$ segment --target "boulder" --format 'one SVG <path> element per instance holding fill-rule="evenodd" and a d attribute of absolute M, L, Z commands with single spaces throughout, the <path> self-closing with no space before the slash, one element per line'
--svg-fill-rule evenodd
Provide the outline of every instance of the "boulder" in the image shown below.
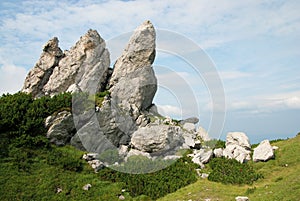
<path fill-rule="evenodd" d="M 179 121 L 180 124 L 183 125 L 186 123 L 189 123 L 196 124 L 200 121 L 199 120 L 197 117 L 192 117 L 182 120 Z"/>
<path fill-rule="evenodd" d="M 55 144 L 58 146 L 62 146 L 67 144 L 74 135 L 76 132 L 75 125 L 74 127 L 73 117 L 71 113 L 67 111 L 63 111 L 59 113 L 48 117 L 47 116 L 45 123 L 46 128 L 48 128 L 47 134 L 47 138 L 49 139 L 51 143 Z"/>
<path fill-rule="evenodd" d="M 222 157 L 223 155 L 223 149 L 221 148 L 217 148 L 216 150 L 215 148 L 213 152 L 215 157 Z"/>
<path fill-rule="evenodd" d="M 231 145 L 236 145 L 244 148 L 248 150 L 251 150 L 251 146 L 249 140 L 249 139 L 245 133 L 241 132 L 230 132 L 227 134 L 226 141 L 226 146 Z"/>
<path fill-rule="evenodd" d="M 150 21 L 146 21 L 135 30 L 120 58 L 119 57 L 114 65 L 114 69 L 109 84 L 113 104 L 129 109 L 135 107 L 139 110 L 144 110 L 148 108 L 152 105 L 152 101 L 157 89 L 157 81 L 152 66 L 155 56 L 155 31 L 153 26 Z"/>
<path fill-rule="evenodd" d="M 196 130 L 195 124 L 191 123 L 187 123 L 189 122 L 185 123 L 183 126 L 183 130 L 184 129 L 190 132 L 195 132 Z"/>
<path fill-rule="evenodd" d="M 148 153 L 154 152 L 165 151 L 170 150 L 175 148 L 183 143 L 183 139 L 180 133 L 180 127 L 176 126 L 164 125 L 149 125 L 147 126 L 138 128 L 133 134 L 131 140 L 131 146 L 134 148 L 144 152 L 150 152 Z"/>
<path fill-rule="evenodd" d="M 152 158 L 150 154 L 149 153 L 134 149 L 130 149 L 130 150 L 125 158 L 125 161 L 127 161 L 129 157 L 134 156 L 139 156 L 137 155 L 141 156 L 144 156 L 150 159 Z"/>
<path fill-rule="evenodd" d="M 248 138 L 245 133 L 239 132 L 230 132 L 227 134 L 226 141 L 226 147 L 223 151 L 223 156 L 229 158 L 233 158 L 240 162 L 241 163 L 251 160 L 251 155 L 250 157 L 251 150 L 251 146 Z"/>
<path fill-rule="evenodd" d="M 253 157 L 253 161 L 255 162 L 262 161 L 266 161 L 270 159 L 274 158 L 274 150 L 272 146 L 270 144 L 269 140 L 263 140 L 255 149 L 254 147 Z"/>

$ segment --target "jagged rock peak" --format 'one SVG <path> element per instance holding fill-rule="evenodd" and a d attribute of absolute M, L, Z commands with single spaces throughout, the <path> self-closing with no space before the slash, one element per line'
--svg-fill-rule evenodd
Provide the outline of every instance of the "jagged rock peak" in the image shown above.
<path fill-rule="evenodd" d="M 95 93 L 104 87 L 107 81 L 107 74 L 110 63 L 109 53 L 105 46 L 105 42 L 101 37 L 96 30 L 90 30 L 85 35 L 80 37 L 80 39 L 70 50 L 63 53 L 58 46 L 58 40 L 56 37 L 50 40 L 44 45 L 42 54 L 37 64 L 28 74 L 24 84 L 23 91 L 27 93 L 31 93 L 35 97 L 43 96 L 48 94 L 51 95 L 57 94 L 63 92 L 76 88 L 77 91 L 84 91 L 92 93 Z"/>
<path fill-rule="evenodd" d="M 60 57 L 63 56 L 63 53 L 61 49 L 60 49 L 58 45 L 59 43 L 59 41 L 57 37 L 55 37 L 51 39 L 43 46 L 43 52 L 49 53 L 51 55 L 56 57 Z"/>
<path fill-rule="evenodd" d="M 123 77 L 132 72 L 138 68 L 149 66 L 154 62 L 155 56 L 155 51 L 156 43 L 155 45 L 156 34 L 153 25 L 150 21 L 146 21 L 137 28 L 135 30 L 121 56 L 114 65 L 114 71 L 112 77 L 110 81 L 110 85 L 112 85 L 121 77 Z"/>
<path fill-rule="evenodd" d="M 157 89 L 157 81 L 151 65 L 153 63 L 155 56 L 155 40 L 156 36 L 154 28 L 150 21 L 146 21 L 138 27 L 134 32 L 122 54 L 117 60 L 114 66 L 113 73 L 110 80 L 110 90 L 112 99 L 115 104 L 120 106 L 120 105 L 133 110 L 137 113 L 137 110 L 143 110 L 151 106 L 153 98 Z"/>
<path fill-rule="evenodd" d="M 64 55 L 62 51 L 59 47 L 58 45 L 59 41 L 57 37 L 55 37 L 51 39 L 43 46 L 43 51 L 38 61 L 35 65 L 33 69 L 31 69 L 26 78 L 24 84 L 22 91 L 26 93 L 31 93 L 35 97 L 41 96 L 42 94 L 42 89 L 44 85 L 45 85 L 53 71 L 54 67 L 58 65 L 59 61 L 63 56 Z"/>

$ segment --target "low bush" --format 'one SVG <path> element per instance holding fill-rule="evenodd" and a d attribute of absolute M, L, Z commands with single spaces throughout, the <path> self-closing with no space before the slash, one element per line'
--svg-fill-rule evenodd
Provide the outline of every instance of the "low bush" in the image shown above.
<path fill-rule="evenodd" d="M 106 180 L 113 182 L 122 182 L 126 184 L 125 188 L 129 191 L 132 196 L 145 195 L 149 196 L 153 199 L 156 199 L 181 188 L 196 181 L 197 179 L 197 175 L 195 171 L 196 165 L 188 162 L 183 158 L 178 160 L 166 168 L 152 173 L 144 174 L 131 174 L 117 171 L 107 168 L 104 169 L 99 172 L 100 178 Z M 129 163 L 137 165 L 143 163 L 151 163 L 144 158 L 145 161 L 141 162 L 142 158 L 138 157 L 133 157 Z"/>
<path fill-rule="evenodd" d="M 251 165 L 247 163 L 240 163 L 234 159 L 227 159 L 223 157 L 224 158 L 213 158 L 209 163 L 210 166 L 212 170 L 208 178 L 208 180 L 217 182 L 221 182 L 225 184 L 251 184 L 255 181 L 262 177 L 262 175 L 256 173 Z"/>

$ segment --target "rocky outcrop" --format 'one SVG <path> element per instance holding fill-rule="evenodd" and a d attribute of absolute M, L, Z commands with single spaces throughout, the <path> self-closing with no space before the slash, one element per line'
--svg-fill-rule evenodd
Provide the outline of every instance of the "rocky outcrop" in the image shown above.
<path fill-rule="evenodd" d="M 46 128 L 48 128 L 47 134 L 47 138 L 49 139 L 51 143 L 55 144 L 58 146 L 62 146 L 67 144 L 76 132 L 75 126 L 74 125 L 73 118 L 71 113 L 67 111 L 63 111 L 61 112 L 53 115 L 46 118 L 45 124 Z"/>
<path fill-rule="evenodd" d="M 223 151 L 223 156 L 229 158 L 233 158 L 242 163 L 247 161 L 251 160 L 251 155 L 250 157 L 251 150 L 251 146 L 248 138 L 245 133 L 241 132 L 230 132 L 227 134 L 226 141 L 226 147 Z"/>
<path fill-rule="evenodd" d="M 177 147 L 183 143 L 183 139 L 181 135 L 180 127 L 167 125 L 152 125 L 150 126 L 142 127 L 135 131 L 132 136 L 131 141 L 131 146 L 136 149 L 145 152 L 151 152 L 149 153 L 156 152 L 168 151 Z"/>
<path fill-rule="evenodd" d="M 133 116 L 137 119 L 140 110 L 144 110 L 152 105 L 152 101 L 157 89 L 157 82 L 152 66 L 155 56 L 155 31 L 153 26 L 150 21 L 146 21 L 135 30 L 121 57 L 116 62 L 114 66 L 114 70 L 110 80 L 110 91 L 113 104 L 120 106 L 133 111 Z"/>
<path fill-rule="evenodd" d="M 257 146 L 259 147 L 254 148 L 253 156 L 253 160 L 254 162 L 263 161 L 268 161 L 270 159 L 274 158 L 274 150 L 272 146 L 270 144 L 269 140 L 264 140 Z"/>
<path fill-rule="evenodd" d="M 46 43 L 43 49 L 43 52 L 37 64 L 28 74 L 23 87 L 22 92 L 31 93 L 35 97 L 40 97 L 46 95 L 52 95 L 68 91 L 82 91 L 89 92 L 94 94 L 104 88 L 105 88 L 107 78 L 108 70 L 110 64 L 109 53 L 105 46 L 105 42 L 95 30 L 90 30 L 83 36 L 82 36 L 75 46 L 68 51 L 62 52 L 58 46 L 58 39 L 54 38 Z"/>
<path fill-rule="evenodd" d="M 48 81 L 53 71 L 53 70 L 58 64 L 60 60 L 63 56 L 64 55 L 62 51 L 59 47 L 58 45 L 59 41 L 57 37 L 54 37 L 54 38 L 50 40 L 44 45 L 43 50 L 43 51 L 38 62 L 37 62 L 32 70 L 30 70 L 25 80 L 24 85 L 22 89 L 22 91 L 26 93 L 30 93 L 35 97 L 39 97 L 44 95 L 43 91 L 42 91 L 44 86 Z"/>

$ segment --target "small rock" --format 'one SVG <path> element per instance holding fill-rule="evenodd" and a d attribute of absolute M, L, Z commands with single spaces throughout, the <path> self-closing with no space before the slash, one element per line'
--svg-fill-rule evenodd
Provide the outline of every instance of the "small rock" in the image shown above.
<path fill-rule="evenodd" d="M 88 191 L 92 186 L 91 184 L 87 184 L 83 186 L 83 190 L 84 190 Z"/>
<path fill-rule="evenodd" d="M 58 187 L 56 191 L 57 195 L 58 194 L 62 192 L 62 188 Z"/>
<path fill-rule="evenodd" d="M 201 178 L 206 179 L 204 178 L 208 178 L 209 174 L 205 173 L 202 173 L 201 176 Z"/>
<path fill-rule="evenodd" d="M 125 197 L 122 195 L 120 195 L 119 198 L 119 200 L 125 200 Z"/>
<path fill-rule="evenodd" d="M 238 196 L 234 199 L 237 201 L 250 201 L 248 197 L 244 196 Z"/>
<path fill-rule="evenodd" d="M 221 148 L 217 148 L 216 150 L 215 148 L 213 152 L 215 157 L 222 157 L 223 155 L 223 149 Z"/>

